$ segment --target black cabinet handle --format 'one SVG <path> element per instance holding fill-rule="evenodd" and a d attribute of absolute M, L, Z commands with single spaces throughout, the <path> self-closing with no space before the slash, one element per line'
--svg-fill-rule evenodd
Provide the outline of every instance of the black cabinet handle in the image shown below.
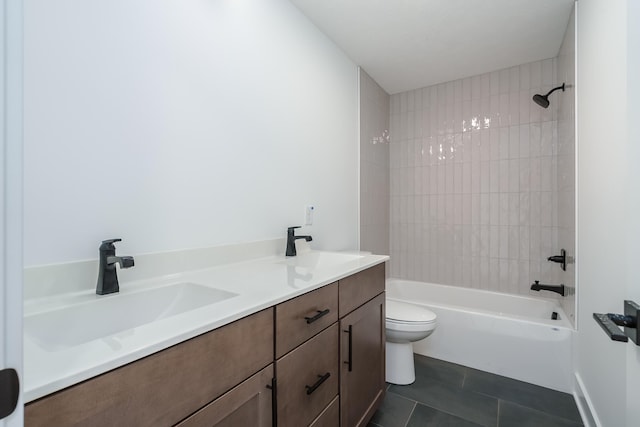
<path fill-rule="evenodd" d="M 319 378 L 318 381 L 311 386 L 307 385 L 305 385 L 307 395 L 311 395 L 318 387 L 330 377 L 330 372 L 328 372 L 323 375 L 318 375 Z"/>
<path fill-rule="evenodd" d="M 312 317 L 305 317 L 307 325 L 308 324 L 310 324 L 314 322 L 322 317 L 326 315 L 330 312 L 330 309 L 326 309 L 324 310 L 317 310 L 317 314 Z"/>
<path fill-rule="evenodd" d="M 271 390 L 272 394 L 272 426 L 277 426 L 277 381 L 275 377 L 273 377 L 271 381 L 271 384 L 266 386 L 266 388 Z"/>
<path fill-rule="evenodd" d="M 353 365 L 353 356 L 352 351 L 353 353 L 352 332 L 352 325 L 349 325 L 348 329 L 342 331 L 349 334 L 348 337 L 348 360 L 344 362 L 344 363 L 348 365 L 348 371 L 352 373 Z"/>

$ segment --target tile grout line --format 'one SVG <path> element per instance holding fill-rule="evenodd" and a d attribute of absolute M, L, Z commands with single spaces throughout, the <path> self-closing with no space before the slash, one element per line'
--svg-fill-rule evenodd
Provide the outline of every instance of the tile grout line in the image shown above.
<path fill-rule="evenodd" d="M 395 396 L 414 403 L 418 403 L 418 401 L 414 399 L 412 399 L 401 394 L 396 393 L 392 391 L 390 391 L 386 392 L 394 395 L 396 395 Z"/>
<path fill-rule="evenodd" d="M 463 377 L 461 382 L 460 389 L 462 393 L 468 393 L 492 399 L 496 402 L 496 417 L 494 426 L 498 427 L 501 425 L 500 421 L 503 403 L 512 404 L 522 408 L 554 419 L 572 423 L 579 423 L 581 421 L 570 417 L 562 411 L 558 413 L 548 412 L 544 409 L 532 407 L 522 401 L 516 399 L 512 401 L 511 399 L 497 396 L 492 392 L 481 389 L 475 390 L 474 383 L 471 390 L 466 391 L 466 381 L 468 376 L 472 375 L 471 379 L 473 383 L 475 370 L 462 366 Z M 434 405 L 435 402 L 428 403 L 421 400 L 419 401 L 408 397 L 403 394 L 391 392 L 391 385 L 388 385 L 387 389 L 389 393 L 414 403 L 413 409 L 409 415 L 409 419 L 403 427 L 409 425 L 412 416 L 417 408 L 418 403 L 435 410 L 464 420 L 471 421 L 457 413 L 446 410 L 438 405 Z M 538 393 L 546 390 L 539 390 L 540 387 L 514 379 L 483 371 L 480 371 L 489 375 L 490 382 L 495 382 L 493 376 L 501 380 L 506 379 L 507 381 L 506 386 L 519 386 L 521 383 L 527 386 L 534 386 L 532 390 L 525 389 L 521 390 L 517 387 L 518 391 L 525 394 L 529 391 L 535 394 L 541 394 Z M 446 381 L 438 377 L 435 381 L 455 386 L 455 382 Z M 454 364 L 443 361 L 445 366 Z M 562 393 L 555 390 L 548 390 L 553 393 Z M 440 366 L 432 366 L 432 368 L 437 370 Z M 497 381 L 497 383 L 502 383 L 502 381 Z M 581 424 L 576 424 L 577 427 Z"/>
<path fill-rule="evenodd" d="M 416 401 L 416 406 L 417 408 L 417 404 L 427 407 L 441 413 L 446 414 L 459 419 L 473 423 L 478 424 L 474 421 L 476 420 L 471 420 L 460 415 L 460 414 L 434 406 L 430 404 L 423 402 Z M 487 427 L 491 427 L 489 426 L 484 426 Z"/>
<path fill-rule="evenodd" d="M 536 412 L 541 413 L 547 416 L 566 421 L 574 423 L 576 422 L 576 420 L 562 415 L 546 411 L 542 409 L 538 408 L 532 407 L 520 401 L 514 400 L 507 398 L 497 396 L 489 392 L 474 390 L 468 390 L 471 392 L 480 395 L 488 397 L 511 404 L 519 406 Z M 466 378 L 470 370 L 467 367 L 463 380 L 463 389 L 466 382 Z M 567 394 L 553 389 L 547 389 L 554 393 Z M 546 388 L 533 385 L 534 384 L 524 383 L 526 384 L 535 386 L 536 389 L 540 388 L 545 389 L 546 393 Z M 511 378 L 507 379 L 518 382 L 522 382 Z M 501 376 L 486 372 L 493 376 Z M 538 393 L 538 390 L 535 391 Z"/>
<path fill-rule="evenodd" d="M 578 421 L 558 415 L 539 409 L 533 408 L 524 404 L 507 400 L 505 399 L 499 399 L 509 404 L 515 406 L 526 409 L 526 410 L 537 413 L 537 414 L 541 414 L 547 417 L 575 424 L 584 426 L 582 420 Z"/>
<path fill-rule="evenodd" d="M 407 427 L 416 408 L 418 403 L 416 402 L 414 402 L 413 407 L 410 413 L 408 418 L 403 427 Z"/>

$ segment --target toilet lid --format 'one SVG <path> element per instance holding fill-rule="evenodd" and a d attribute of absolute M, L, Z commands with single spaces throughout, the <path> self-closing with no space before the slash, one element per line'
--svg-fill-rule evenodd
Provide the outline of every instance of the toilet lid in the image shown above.
<path fill-rule="evenodd" d="M 424 307 L 408 303 L 390 300 L 386 300 L 386 319 L 404 322 L 413 322 L 428 323 L 435 322 L 437 316 L 431 311 Z"/>

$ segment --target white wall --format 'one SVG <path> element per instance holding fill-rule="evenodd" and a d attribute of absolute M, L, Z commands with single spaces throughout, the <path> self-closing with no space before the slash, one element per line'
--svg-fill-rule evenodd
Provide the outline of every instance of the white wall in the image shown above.
<path fill-rule="evenodd" d="M 634 143 L 628 139 L 627 124 L 627 10 L 625 1 L 579 0 L 578 5 L 578 60 L 577 101 L 578 132 L 576 146 L 578 157 L 577 192 L 578 196 L 577 247 L 578 331 L 576 335 L 576 373 L 582 380 L 597 417 L 603 427 L 636 426 L 637 420 L 625 420 L 626 362 L 625 354 L 629 345 L 611 341 L 592 318 L 592 313 L 621 312 L 626 297 L 627 281 L 627 267 L 637 267 L 638 260 L 627 260 L 627 240 L 639 237 L 630 235 L 629 221 L 638 222 L 637 212 L 627 212 L 628 194 L 637 193 L 637 183 L 627 180 L 629 148 Z"/>
<path fill-rule="evenodd" d="M 285 0 L 194 0 L 183 3 L 169 0 L 59 0 L 25 0 L 25 266 L 97 257 L 100 239 L 121 237 L 120 254 L 131 254 L 200 247 L 283 237 L 287 226 L 302 224 L 305 204 L 316 205 L 315 225 L 303 231 L 313 235 L 315 248 L 348 249 L 357 248 L 357 66 Z"/>

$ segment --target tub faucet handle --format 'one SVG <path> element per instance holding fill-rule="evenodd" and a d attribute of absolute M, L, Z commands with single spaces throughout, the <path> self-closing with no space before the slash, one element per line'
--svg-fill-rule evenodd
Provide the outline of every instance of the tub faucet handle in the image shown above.
<path fill-rule="evenodd" d="M 566 251 L 565 249 L 561 249 L 561 254 L 559 255 L 554 255 L 547 258 L 547 260 L 553 262 L 562 264 L 561 265 L 562 271 L 566 271 L 567 258 Z"/>

